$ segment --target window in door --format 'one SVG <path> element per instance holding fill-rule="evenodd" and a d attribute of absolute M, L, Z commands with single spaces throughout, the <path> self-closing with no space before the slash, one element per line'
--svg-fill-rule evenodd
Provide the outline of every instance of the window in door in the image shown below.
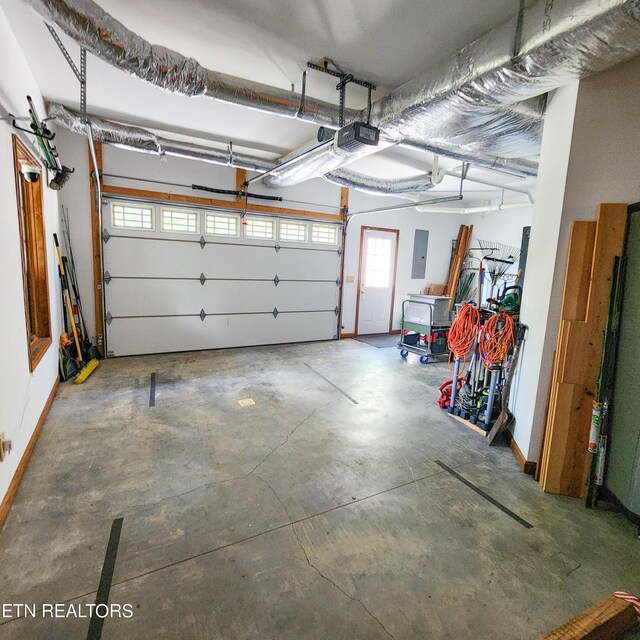
<path fill-rule="evenodd" d="M 45 233 L 42 194 L 42 184 L 44 179 L 42 174 L 36 182 L 28 182 L 21 171 L 23 163 L 41 168 L 37 160 L 24 144 L 14 134 L 13 139 L 14 166 L 19 223 L 23 279 L 25 315 L 27 332 L 30 371 L 34 370 L 52 342 L 51 333 Z"/>
<path fill-rule="evenodd" d="M 368 237 L 366 243 L 366 263 L 364 283 L 365 287 L 378 288 L 387 288 L 390 286 L 391 274 L 391 239 L 387 238 L 373 237 Z"/>

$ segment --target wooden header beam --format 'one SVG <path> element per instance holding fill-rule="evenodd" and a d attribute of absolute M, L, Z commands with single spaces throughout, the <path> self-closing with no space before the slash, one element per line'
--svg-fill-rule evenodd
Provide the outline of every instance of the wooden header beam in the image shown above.
<path fill-rule="evenodd" d="M 244 212 L 244 199 L 226 200 L 187 195 L 162 192 L 109 185 L 103 185 L 103 196 L 121 196 L 137 198 L 145 200 L 156 200 L 230 209 Z M 272 215 L 288 215 L 335 222 L 342 222 L 342 214 L 330 214 L 298 209 L 294 209 L 256 204 L 250 204 L 251 213 L 260 213 Z"/>

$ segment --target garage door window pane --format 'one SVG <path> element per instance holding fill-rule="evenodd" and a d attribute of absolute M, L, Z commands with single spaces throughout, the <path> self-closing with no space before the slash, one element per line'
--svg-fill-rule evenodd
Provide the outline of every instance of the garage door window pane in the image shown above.
<path fill-rule="evenodd" d="M 332 225 L 324 225 L 314 224 L 312 227 L 312 235 L 311 239 L 313 243 L 324 244 L 330 244 L 334 245 L 337 244 L 337 227 Z"/>
<path fill-rule="evenodd" d="M 153 207 L 149 207 L 137 205 L 121 204 L 112 204 L 112 226 L 117 227 L 133 229 L 149 230 L 153 230 L 153 216 L 154 212 Z"/>
<path fill-rule="evenodd" d="M 184 233 L 197 233 L 199 229 L 199 212 L 186 210 L 168 209 L 163 208 L 161 222 L 162 231 Z"/>
<path fill-rule="evenodd" d="M 270 220 L 254 218 L 246 218 L 244 223 L 245 233 L 245 237 L 249 238 L 266 239 L 274 239 L 274 222 Z"/>
<path fill-rule="evenodd" d="M 307 225 L 303 223 L 297 223 L 285 221 L 280 221 L 280 232 L 279 237 L 281 241 L 300 242 L 307 242 Z"/>
<path fill-rule="evenodd" d="M 238 217 L 219 214 L 206 214 L 206 233 L 210 235 L 228 236 L 237 237 L 238 235 Z"/>

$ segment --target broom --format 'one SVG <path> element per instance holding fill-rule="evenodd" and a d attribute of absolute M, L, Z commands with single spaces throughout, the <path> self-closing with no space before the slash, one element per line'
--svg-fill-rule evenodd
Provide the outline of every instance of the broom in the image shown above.
<path fill-rule="evenodd" d="M 87 363 L 83 365 L 83 356 L 72 306 L 65 269 L 60 250 L 57 234 L 53 233 L 58 261 L 59 272 L 62 290 L 72 331 L 77 353 L 78 366 L 80 367 L 80 371 L 74 379 L 74 384 L 80 384 L 86 380 L 99 364 L 99 362 L 95 357 Z"/>

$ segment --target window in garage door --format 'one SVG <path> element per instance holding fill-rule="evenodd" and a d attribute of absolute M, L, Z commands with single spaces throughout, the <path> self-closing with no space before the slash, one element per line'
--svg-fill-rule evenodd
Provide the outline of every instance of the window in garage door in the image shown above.
<path fill-rule="evenodd" d="M 161 208 L 161 229 L 166 232 L 189 233 L 199 233 L 199 228 L 200 211 L 167 208 Z"/>
<path fill-rule="evenodd" d="M 112 203 L 111 208 L 111 223 L 113 227 L 143 230 L 154 230 L 154 207 L 134 204 L 120 203 Z"/>
<path fill-rule="evenodd" d="M 239 216 L 235 215 L 230 215 L 219 213 L 207 213 L 206 216 L 205 229 L 205 233 L 209 235 L 213 235 L 233 237 L 239 237 Z"/>
<path fill-rule="evenodd" d="M 263 218 L 258 218 L 246 217 L 244 223 L 244 234 L 246 238 L 267 239 L 275 239 L 275 221 Z"/>

